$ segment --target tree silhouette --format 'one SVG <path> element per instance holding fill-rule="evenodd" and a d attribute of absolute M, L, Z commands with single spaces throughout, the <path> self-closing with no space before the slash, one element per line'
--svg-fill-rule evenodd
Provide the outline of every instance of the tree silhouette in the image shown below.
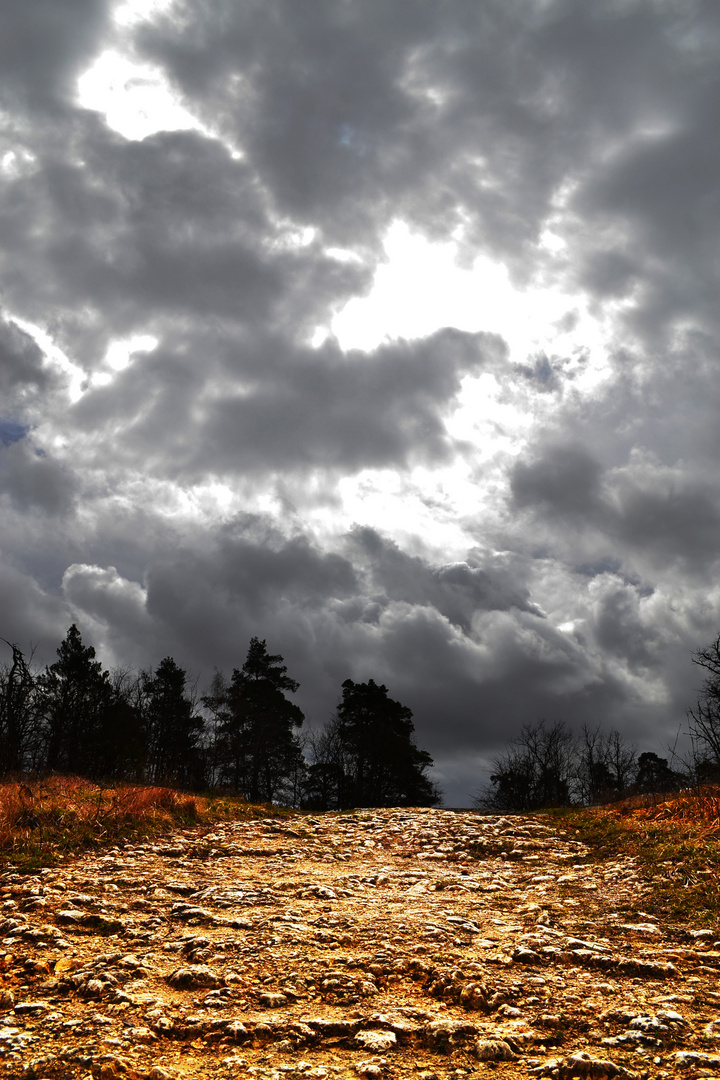
<path fill-rule="evenodd" d="M 667 759 L 661 758 L 654 752 L 644 752 L 639 756 L 637 773 L 634 786 L 636 791 L 641 794 L 663 793 L 676 790 L 686 781 L 684 777 L 670 768 Z"/>
<path fill-rule="evenodd" d="M 272 801 L 282 797 L 302 766 L 302 751 L 295 731 L 303 724 L 304 716 L 299 707 L 287 699 L 286 693 L 295 693 L 300 685 L 288 675 L 282 656 L 268 653 L 266 641 L 252 637 L 243 669 L 235 669 L 229 684 L 216 678 L 214 692 L 202 700 L 214 716 L 215 724 L 214 750 L 218 782 L 252 801 Z"/>
<path fill-rule="evenodd" d="M 426 751 L 418 749 L 413 740 L 412 710 L 389 697 L 387 688 L 370 680 L 366 683 L 356 683 L 349 679 L 342 684 L 342 696 L 335 719 L 326 731 L 324 744 L 319 745 L 320 754 L 309 770 L 308 799 L 330 800 L 339 808 L 359 806 L 434 805 L 441 801 L 439 791 L 425 774 L 434 761 Z"/>
<path fill-rule="evenodd" d="M 181 787 L 196 786 L 201 778 L 200 744 L 204 728 L 203 718 L 195 713 L 192 700 L 186 693 L 187 673 L 169 656 L 161 661 L 153 676 L 147 672 L 143 678 L 143 708 L 147 746 L 147 770 L 149 779 L 156 784 L 175 784 Z"/>
<path fill-rule="evenodd" d="M 32 764 L 34 736 L 37 728 L 35 681 L 22 652 L 17 645 L 6 641 L 12 652 L 12 663 L 0 674 L 0 774 L 19 773 Z"/>
<path fill-rule="evenodd" d="M 602 804 L 621 798 L 630 792 L 636 777 L 638 762 L 635 746 L 628 744 L 617 730 L 603 731 L 599 726 L 592 730 L 586 725 L 576 743 L 575 772 L 575 790 L 577 801 L 584 805 Z"/>
<path fill-rule="evenodd" d="M 563 806 L 571 804 L 571 789 L 575 768 L 575 750 L 573 738 L 561 720 L 550 724 L 544 718 L 533 725 L 525 725 L 517 738 L 512 741 L 506 751 L 493 762 L 492 789 L 476 799 L 477 804 L 489 809 L 504 811 L 527 811 L 550 806 Z"/>
<path fill-rule="evenodd" d="M 353 762 L 352 754 L 336 715 L 325 726 L 321 732 L 312 734 L 308 740 L 312 759 L 305 772 L 302 803 L 307 808 L 323 811 L 342 808 L 350 805 L 350 793 Z"/>
<path fill-rule="evenodd" d="M 696 748 L 697 770 L 703 778 L 716 779 L 720 776 L 720 635 L 708 647 L 699 650 L 693 655 L 692 663 L 709 673 L 699 693 L 695 708 L 688 710 L 690 735 Z"/>
<path fill-rule="evenodd" d="M 102 670 L 102 664 L 95 659 L 95 650 L 92 646 L 84 647 L 78 627 L 73 623 L 57 651 L 58 659 L 38 680 L 42 695 L 46 747 L 45 764 L 49 771 L 77 772 L 90 777 L 97 776 L 102 770 L 102 747 L 107 711 L 115 697 L 108 673 Z"/>

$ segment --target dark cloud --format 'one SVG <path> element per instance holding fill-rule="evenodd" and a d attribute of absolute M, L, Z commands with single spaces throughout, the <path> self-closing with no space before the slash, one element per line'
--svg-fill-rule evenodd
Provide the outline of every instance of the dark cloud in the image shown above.
<path fill-rule="evenodd" d="M 246 475 L 282 470 L 291 473 L 317 467 L 352 472 L 366 467 L 399 466 L 411 461 L 449 461 L 454 443 L 447 435 L 443 419 L 459 390 L 462 375 L 478 372 L 502 355 L 502 343 L 492 336 L 445 329 L 421 341 L 380 346 L 373 354 L 344 354 L 333 341 L 316 350 L 289 347 L 282 337 L 215 339 L 213 353 L 202 355 L 203 339 L 179 341 L 174 352 L 165 347 L 142 357 L 110 386 L 88 393 L 73 410 L 73 422 L 81 429 L 113 430 L 113 454 L 129 462 L 151 461 L 158 472 L 180 477 L 241 472 Z M 98 452 L 108 451 L 104 442 Z"/>
<path fill-rule="evenodd" d="M 59 462 L 48 457 L 25 437 L 0 450 L 0 495 L 6 495 L 17 508 L 31 510 L 40 510 L 52 515 L 67 513 L 71 511 L 78 488 L 77 479 Z"/>
<path fill-rule="evenodd" d="M 111 3 L 107 0 L 62 0 L 61 4 L 48 0 L 25 0 L 20 6 L 11 0 L 1 0 L 0 9 L 3 31 L 0 47 L 0 83 L 3 87 L 6 107 L 40 111 L 41 116 L 56 113 L 62 102 L 73 97 L 75 90 L 74 82 L 108 28 Z"/>
<path fill-rule="evenodd" d="M 39 149 L 44 167 L 8 178 L 0 221 L 6 240 L 6 258 L 13 258 L 5 295 L 15 311 L 44 325 L 52 311 L 55 338 L 89 369 L 97 367 L 111 338 L 154 328 L 171 332 L 178 320 L 198 333 L 205 326 L 203 349 L 212 349 L 220 325 L 289 326 L 293 334 L 301 333 L 309 321 L 367 284 L 368 274 L 362 268 L 326 255 L 317 247 L 287 247 L 284 229 L 273 222 L 265 193 L 254 172 L 216 142 L 194 132 L 163 133 L 133 144 L 107 131 L 92 113 L 81 113 L 64 131 L 73 148 L 69 155 L 64 140 Z"/>
<path fill-rule="evenodd" d="M 3 613 L 2 626 L 0 636 L 6 640 L 19 645 L 28 657 L 33 654 L 37 663 L 52 662 L 57 647 L 69 624 L 67 607 L 61 598 L 45 590 L 32 575 L 23 573 L 0 558 L 0 609 Z M 11 659 L 9 651 L 4 652 L 6 646 L 0 641 L 0 664 Z"/>
<path fill-rule="evenodd" d="M 159 556 L 146 575 L 147 611 L 158 627 L 188 648 L 206 664 L 237 663 L 237 652 L 251 635 L 267 636 L 264 628 L 271 625 L 277 633 L 284 619 L 304 618 L 330 600 L 353 595 L 356 590 L 354 567 L 340 555 L 322 551 L 304 535 L 287 536 L 265 517 L 246 516 L 221 528 L 218 533 L 197 547 L 180 549 L 172 558 Z"/>
<path fill-rule="evenodd" d="M 658 642 L 660 635 L 659 629 L 643 622 L 639 609 L 640 598 L 636 589 L 609 574 L 602 583 L 595 612 L 595 638 L 603 649 L 628 662 L 632 668 L 647 668 L 653 665 L 653 648 Z"/>
<path fill-rule="evenodd" d="M 551 446 L 532 462 L 519 461 L 513 468 L 510 480 L 513 498 L 517 507 L 536 506 L 549 514 L 578 519 L 584 524 L 600 509 L 602 467 L 581 445 Z"/>
<path fill-rule="evenodd" d="M 510 483 L 514 505 L 520 509 L 530 508 L 548 521 L 564 519 L 580 530 L 598 533 L 610 553 L 625 549 L 650 561 L 674 561 L 697 573 L 705 573 L 720 556 L 720 488 L 716 482 L 701 483 L 688 477 L 683 470 L 663 468 L 640 460 L 609 472 L 580 445 L 543 447 L 535 460 L 517 462 L 512 469 Z"/>
<path fill-rule="evenodd" d="M 16 413 L 15 422 L 22 423 L 17 417 L 24 412 L 29 405 L 35 403 L 39 394 L 49 389 L 52 381 L 44 360 L 42 352 L 33 339 L 12 322 L 0 319 L 0 398 L 2 402 L 2 410 L 6 415 L 8 424 L 14 419 L 7 414 L 12 410 Z"/>
<path fill-rule="evenodd" d="M 501 559 L 485 558 L 486 566 L 474 564 L 474 560 L 435 567 L 419 556 L 410 556 L 396 544 L 369 527 L 358 528 L 351 535 L 350 549 L 365 568 L 376 620 L 389 603 L 398 602 L 438 612 L 465 634 L 471 634 L 475 612 L 491 610 L 507 611 L 513 608 L 539 615 L 537 608 L 530 603 L 530 591 Z"/>
<path fill-rule="evenodd" d="M 3 515 L 0 637 L 41 644 L 46 661 L 73 619 L 111 662 L 150 665 L 169 653 L 201 675 L 241 663 L 250 635 L 259 634 L 287 658 L 309 714 L 320 724 L 334 707 L 343 678 L 377 678 L 414 710 L 420 739 L 435 756 L 450 802 L 465 802 L 484 765 L 524 723 L 542 715 L 576 724 L 612 723 L 649 748 L 661 750 L 695 691 L 689 657 L 720 625 L 719 561 L 718 198 L 717 106 L 720 11 L 710 0 L 579 4 L 573 0 L 408 1 L 354 0 L 177 1 L 166 11 L 122 28 L 110 0 L 0 0 L 3 129 L 0 133 L 0 505 Z M 348 300 L 366 296 L 386 257 L 382 241 L 394 221 L 458 247 L 458 260 L 500 259 L 516 287 L 549 289 L 547 340 L 530 326 L 526 357 L 489 332 L 493 291 L 480 283 L 474 332 L 445 326 L 359 351 L 325 335 Z M 202 127 L 129 138 L 110 128 L 102 110 L 78 105 L 77 80 L 107 49 L 153 65 Z M 126 342 L 127 365 L 108 349 Z"/>
<path fill-rule="evenodd" d="M 618 507 L 616 525 L 618 536 L 628 545 L 652 551 L 659 559 L 680 561 L 701 571 L 707 570 L 720 556 L 720 491 L 717 484 L 701 485 L 682 475 L 665 475 L 661 472 L 650 477 L 634 479 L 631 473 L 617 488 Z"/>
<path fill-rule="evenodd" d="M 440 461 L 450 459 L 452 448 L 442 418 L 458 392 L 462 375 L 480 371 L 495 343 L 485 335 L 444 330 L 420 342 L 382 346 L 371 356 L 344 356 L 333 343 L 317 352 L 300 354 L 276 366 L 269 348 L 268 366 L 275 377 L 260 381 L 235 397 L 228 395 L 210 405 L 205 419 L 206 447 L 211 459 L 227 469 L 230 460 L 243 462 L 244 468 L 304 468 L 321 466 L 352 471 L 359 468 L 406 464 L 409 460 Z"/>
<path fill-rule="evenodd" d="M 305 11 L 289 3 L 212 8 L 184 4 L 158 23 L 140 28 L 135 45 L 170 72 L 199 115 L 249 152 L 278 206 L 300 220 L 320 222 L 337 243 L 356 239 L 362 230 L 370 230 L 365 240 L 372 241 L 379 211 L 391 212 L 390 203 L 407 186 L 402 177 L 419 162 L 411 147 L 418 108 L 398 84 L 398 71 L 408 47 L 419 43 L 438 21 L 424 4 L 411 11 L 372 2 L 365 10 L 353 4 L 335 5 L 323 1 Z M 400 134 L 393 156 L 388 155 L 388 135 Z"/>

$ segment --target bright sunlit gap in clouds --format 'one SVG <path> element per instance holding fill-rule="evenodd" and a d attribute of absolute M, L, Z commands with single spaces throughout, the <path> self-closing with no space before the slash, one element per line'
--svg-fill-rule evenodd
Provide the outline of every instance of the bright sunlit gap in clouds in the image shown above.
<path fill-rule="evenodd" d="M 555 359 L 578 393 L 592 393 L 610 375 L 610 336 L 604 324 L 587 312 L 584 299 L 547 286 L 518 289 L 503 264 L 480 254 L 469 269 L 459 265 L 456 242 L 434 243 L 398 219 L 387 232 L 385 246 L 386 261 L 378 267 L 370 294 L 350 300 L 332 319 L 329 327 L 318 327 L 312 344 L 319 346 L 330 333 L 344 350 L 371 351 L 388 340 L 425 338 L 443 327 L 498 334 L 508 346 L 507 368 L 465 376 L 454 405 L 445 419 L 447 434 L 458 443 L 458 453 L 447 466 L 413 469 L 400 486 L 393 472 L 366 469 L 360 477 L 346 477 L 341 484 L 344 513 L 410 543 L 413 532 L 431 547 L 459 556 L 474 539 L 465 529 L 465 519 L 488 516 L 508 458 L 520 454 L 539 426 L 551 420 L 559 399 L 530 388 L 525 374 L 539 357 Z M 556 232 L 546 232 L 539 242 L 550 260 L 565 246 Z"/>
<path fill-rule="evenodd" d="M 529 355 L 544 349 L 571 351 L 577 340 L 587 349 L 603 349 L 603 329 L 584 309 L 583 299 L 543 285 L 522 290 L 514 286 L 504 264 L 480 254 L 468 270 L 458 264 L 458 245 L 453 241 L 437 243 L 410 229 L 404 221 L 396 220 L 387 232 L 384 242 L 386 260 L 377 270 L 372 289 L 368 296 L 351 299 L 333 318 L 329 329 L 316 331 L 316 345 L 331 331 L 344 349 L 372 350 L 387 339 L 425 337 L 441 327 L 452 327 L 469 332 L 484 331 L 501 335 L 509 346 L 512 361 L 524 362 Z M 562 248 L 561 238 L 549 233 L 541 244 L 549 254 Z M 563 329 L 563 319 L 572 325 L 572 331 Z"/>
<path fill-rule="evenodd" d="M 67 391 L 70 402 L 74 403 L 81 398 L 86 383 L 86 374 L 81 367 L 77 364 L 58 347 L 49 333 L 42 327 L 14 314 L 11 321 L 34 340 L 45 356 L 67 379 Z"/>
<path fill-rule="evenodd" d="M 118 51 L 110 49 L 102 53 L 77 82 L 77 100 L 79 105 L 103 114 L 109 127 L 128 139 L 139 140 L 162 131 L 195 130 L 206 132 L 206 128 L 181 105 L 161 71 L 152 65 L 139 63 Z"/>
<path fill-rule="evenodd" d="M 93 387 L 109 385 L 112 381 L 115 375 L 125 370 L 131 363 L 135 354 L 152 352 L 159 345 L 159 339 L 153 335 L 145 334 L 138 334 L 126 339 L 116 339 L 109 346 L 104 359 L 104 365 L 111 370 L 95 372 L 92 376 L 89 385 Z"/>

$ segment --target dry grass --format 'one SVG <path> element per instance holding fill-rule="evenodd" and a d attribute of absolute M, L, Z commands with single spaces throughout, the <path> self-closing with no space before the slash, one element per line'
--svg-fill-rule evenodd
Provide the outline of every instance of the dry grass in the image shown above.
<path fill-rule="evenodd" d="M 636 797 L 617 804 L 581 810 L 556 812 L 555 823 L 564 831 L 590 845 L 593 858 L 609 858 L 627 855 L 634 857 L 651 888 L 651 902 L 658 916 L 688 918 L 709 925 L 716 925 L 720 916 L 720 786 L 708 786 L 669 795 Z"/>
<path fill-rule="evenodd" d="M 211 824 L 215 821 L 269 816 L 288 812 L 271 806 L 254 806 L 241 799 L 231 797 L 217 798 L 186 794 L 167 788 L 124 785 L 104 786 L 75 777 L 51 777 L 36 783 L 10 782 L 0 783 L 0 862 L 24 869 L 51 864 L 82 850 L 114 843 L 121 839 L 157 836 L 183 826 Z"/>

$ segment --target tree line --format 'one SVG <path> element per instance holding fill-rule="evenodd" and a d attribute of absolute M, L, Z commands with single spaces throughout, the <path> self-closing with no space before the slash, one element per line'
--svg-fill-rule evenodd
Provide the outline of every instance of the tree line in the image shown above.
<path fill-rule="evenodd" d="M 688 710 L 688 731 L 692 751 L 684 760 L 671 754 L 672 763 L 653 752 L 640 752 L 616 730 L 585 727 L 576 735 L 561 721 L 550 722 L 544 719 L 524 726 L 519 734 L 493 762 L 489 786 L 473 800 L 479 808 L 504 812 L 530 811 L 553 806 L 592 805 L 612 802 L 632 795 L 663 793 L 708 782 L 720 783 L 720 639 L 719 635 L 712 644 L 694 653 L 691 661 L 706 673 L 696 704 Z"/>
<path fill-rule="evenodd" d="M 94 780 L 135 782 L 194 790 L 224 790 L 256 802 L 272 802 L 318 810 L 342 809 L 359 806 L 438 805 L 442 795 L 427 774 L 433 759 L 415 744 L 411 709 L 390 697 L 386 686 L 345 680 L 335 713 L 321 731 L 302 737 L 303 712 L 291 698 L 299 688 L 280 656 L 268 653 L 266 641 L 252 637 L 244 663 L 228 677 L 217 671 L 208 692 L 201 696 L 183 668 L 168 656 L 153 670 L 106 670 L 73 624 L 57 651 L 57 661 L 39 672 L 16 644 L 6 642 L 12 657 L 0 670 L 0 777 L 70 772 Z M 591 805 L 649 792 L 665 792 L 703 781 L 720 781 L 720 636 L 709 646 L 694 653 L 692 660 L 706 675 L 695 706 L 687 712 L 692 751 L 688 761 L 669 760 L 651 752 L 640 753 L 618 731 L 586 728 L 576 735 L 562 721 L 527 724 L 494 761 L 489 786 L 473 800 L 479 808 L 498 811 L 527 811 L 549 806 Z"/>
<path fill-rule="evenodd" d="M 282 656 L 268 653 L 267 641 L 252 637 L 244 663 L 228 677 L 217 671 L 208 692 L 203 695 L 171 656 L 163 659 L 154 671 L 106 670 L 73 624 L 57 651 L 57 661 L 37 672 L 17 645 L 7 642 L 12 658 L 0 672 L 0 776 L 70 772 L 92 780 L 136 782 L 195 790 L 223 790 L 256 802 L 271 802 L 320 810 L 341 809 L 359 806 L 436 805 L 441 802 L 440 792 L 427 775 L 433 758 L 415 745 L 411 709 L 389 697 L 387 686 L 345 680 L 336 712 L 321 733 L 302 739 L 303 712 L 291 698 L 300 684 L 289 675 Z"/>
<path fill-rule="evenodd" d="M 584 727 L 579 735 L 575 734 L 561 721 L 549 722 L 543 719 L 523 727 L 520 733 L 493 762 L 489 788 L 476 797 L 476 805 L 489 810 L 525 812 L 550 807 L 583 806 L 607 803 L 634 794 L 667 792 L 687 784 L 686 775 L 668 765 L 668 759 L 651 752 L 638 753 L 636 747 L 628 743 L 618 731 Z"/>

